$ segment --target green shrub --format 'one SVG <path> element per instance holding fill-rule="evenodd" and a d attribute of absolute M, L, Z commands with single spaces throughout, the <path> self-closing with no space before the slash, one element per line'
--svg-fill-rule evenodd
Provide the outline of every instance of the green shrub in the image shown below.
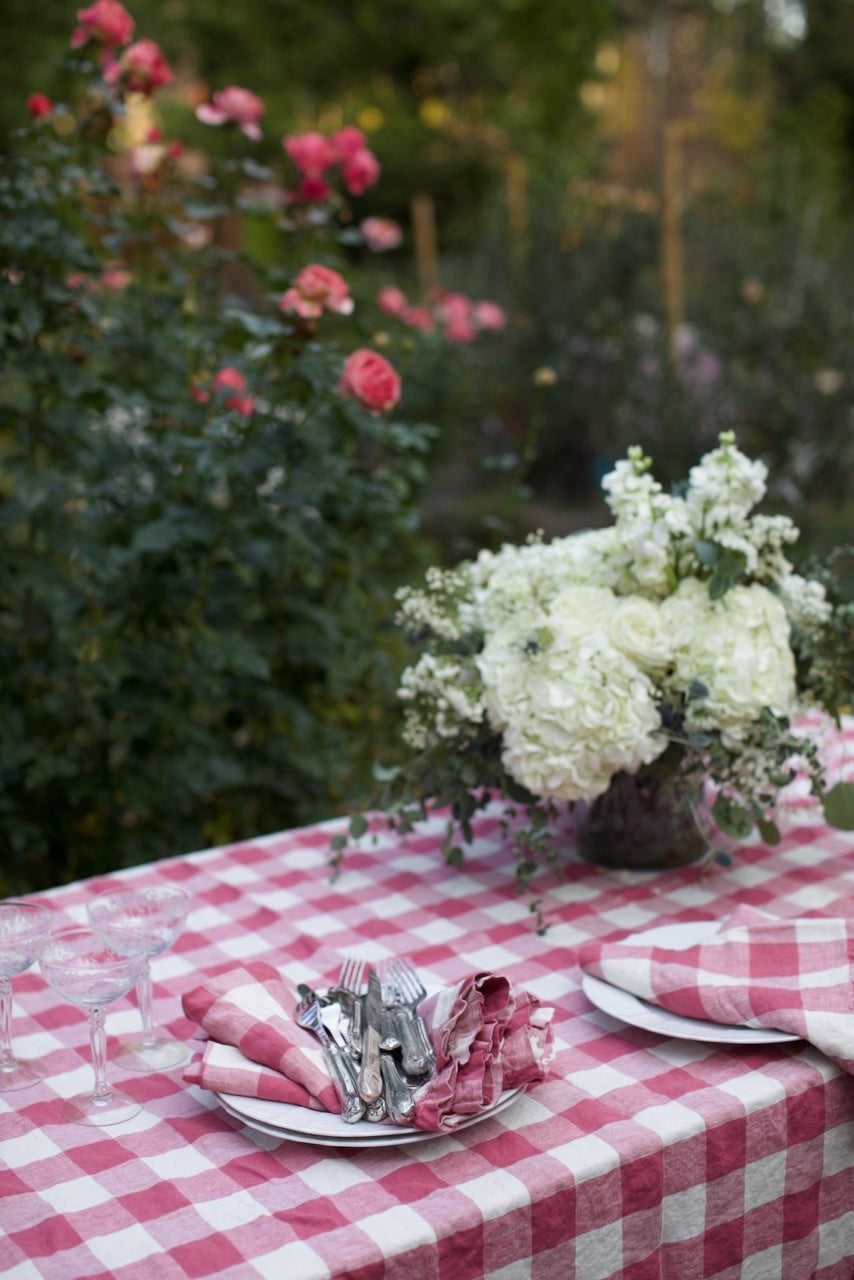
<path fill-rule="evenodd" d="M 332 815 L 361 794 L 378 744 L 393 732 L 396 653 L 389 631 L 393 589 L 422 561 L 418 503 L 434 429 L 366 408 L 338 391 L 344 358 L 361 337 L 348 318 L 328 313 L 315 322 L 281 311 L 279 299 L 301 264 L 335 262 L 335 216 L 322 225 L 295 210 L 282 230 L 278 210 L 247 210 L 247 194 L 271 177 L 245 154 L 194 176 L 164 149 L 152 171 L 134 174 L 114 145 L 123 101 L 83 65 L 90 88 L 77 112 L 59 109 L 37 122 L 0 174 L 0 896 Z M 219 244 L 224 223 L 265 218 L 280 241 L 279 261 L 268 269 Z"/>

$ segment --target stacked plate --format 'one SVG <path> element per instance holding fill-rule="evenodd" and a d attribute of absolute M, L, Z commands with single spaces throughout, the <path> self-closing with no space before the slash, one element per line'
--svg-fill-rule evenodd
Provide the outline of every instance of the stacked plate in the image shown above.
<path fill-rule="evenodd" d="M 296 1105 L 229 1094 L 217 1094 L 218 1101 L 230 1115 L 262 1133 L 297 1142 L 339 1147 L 375 1147 L 427 1141 L 444 1135 L 435 1132 L 363 1121 L 347 1124 L 336 1114 L 312 1110 Z M 504 1092 L 492 1108 L 461 1122 L 455 1129 L 455 1133 L 483 1120 L 494 1117 L 511 1104 L 524 1089 L 518 1088 Z"/>

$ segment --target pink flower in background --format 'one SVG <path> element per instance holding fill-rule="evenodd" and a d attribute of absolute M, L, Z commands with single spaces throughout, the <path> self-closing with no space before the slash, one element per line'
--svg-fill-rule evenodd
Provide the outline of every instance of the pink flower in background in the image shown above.
<path fill-rule="evenodd" d="M 355 398 L 362 407 L 376 415 L 395 406 L 400 399 L 401 385 L 399 376 L 391 364 L 377 352 L 363 348 L 353 352 L 345 363 L 338 389 L 341 395 Z"/>
<path fill-rule="evenodd" d="M 347 161 L 353 158 L 358 152 L 366 147 L 366 138 L 363 132 L 354 126 L 346 126 L 332 135 L 331 142 L 336 154 L 336 158 L 342 161 Z"/>
<path fill-rule="evenodd" d="M 227 390 L 232 390 L 238 393 L 244 393 L 247 388 L 247 381 L 245 376 L 240 370 L 233 366 L 224 366 L 214 375 L 213 387 L 216 392 L 221 392 Z"/>
<path fill-rule="evenodd" d="M 398 247 L 402 242 L 403 236 L 402 231 L 398 223 L 392 219 L 384 217 L 369 217 L 360 223 L 360 230 L 369 249 L 375 252 L 384 252 Z"/>
<path fill-rule="evenodd" d="M 122 4 L 115 0 L 96 0 L 91 6 L 77 11 L 78 26 L 72 34 L 70 44 L 72 49 L 80 48 L 91 40 L 108 48 L 126 45 L 131 39 L 136 24 Z"/>
<path fill-rule="evenodd" d="M 209 125 L 235 124 L 249 138 L 256 141 L 262 137 L 258 122 L 266 110 L 260 99 L 247 89 L 236 86 L 229 86 L 224 89 L 213 93 L 211 103 L 201 104 L 196 109 L 196 117 L 202 122 Z"/>
<path fill-rule="evenodd" d="M 409 301 L 404 292 L 395 286 L 384 286 L 377 294 L 377 304 L 387 315 L 400 318 L 409 306 Z"/>
<path fill-rule="evenodd" d="M 289 194 L 289 199 L 307 203 L 314 203 L 321 202 L 327 199 L 331 192 L 331 185 L 321 177 L 316 176 L 304 175 L 300 180 L 296 191 Z"/>
<path fill-rule="evenodd" d="M 254 409 L 254 395 L 246 394 L 247 382 L 245 375 L 238 369 L 232 366 L 224 366 L 216 374 L 213 381 L 213 388 L 215 392 L 232 391 L 236 393 L 225 398 L 225 407 L 236 411 L 247 417 L 251 416 Z M 194 398 L 204 402 L 203 398 L 193 389 Z"/>
<path fill-rule="evenodd" d="M 172 82 L 173 77 L 171 69 L 156 42 L 149 39 L 141 39 L 125 49 L 120 59 L 110 64 L 105 72 L 104 77 L 107 82 L 113 84 L 121 81 L 127 91 L 150 96 L 156 89 Z"/>
<path fill-rule="evenodd" d="M 444 327 L 444 336 L 448 341 L 461 344 L 473 342 L 477 335 L 472 319 L 472 303 L 466 295 L 456 292 L 448 292 L 441 300 L 437 311 Z"/>
<path fill-rule="evenodd" d="M 433 332 L 436 327 L 436 321 L 432 312 L 427 306 L 417 306 L 408 307 L 400 314 L 400 318 L 411 327 L 424 332 Z"/>
<path fill-rule="evenodd" d="M 507 316 L 503 309 L 495 302 L 488 300 L 483 300 L 475 303 L 472 309 L 472 313 L 475 323 L 480 329 L 492 331 L 499 331 L 507 325 Z"/>
<path fill-rule="evenodd" d="M 378 161 L 371 151 L 366 148 L 361 148 L 345 161 L 342 167 L 342 174 L 345 185 L 349 193 L 353 195 L 361 195 L 369 187 L 375 184 L 379 178 L 381 171 L 381 167 Z"/>
<path fill-rule="evenodd" d="M 341 314 L 351 314 L 355 305 L 349 294 L 349 287 L 341 275 L 332 269 L 319 264 L 311 264 L 302 269 L 291 288 L 287 290 L 281 299 L 280 306 L 282 310 L 293 310 L 303 318 L 318 318 L 324 309 Z"/>
<path fill-rule="evenodd" d="M 51 115 L 54 109 L 54 103 L 50 98 L 41 93 L 33 93 L 27 98 L 26 107 L 31 118 L 37 119 Z"/>
<path fill-rule="evenodd" d="M 326 137 L 317 131 L 311 131 L 301 135 L 288 135 L 281 141 L 285 151 L 301 173 L 310 177 L 319 177 L 339 159 L 334 147 Z"/>
<path fill-rule="evenodd" d="M 111 292 L 120 292 L 129 286 L 133 278 L 132 274 L 122 263 L 108 263 L 101 274 L 99 282 L 101 287 Z"/>

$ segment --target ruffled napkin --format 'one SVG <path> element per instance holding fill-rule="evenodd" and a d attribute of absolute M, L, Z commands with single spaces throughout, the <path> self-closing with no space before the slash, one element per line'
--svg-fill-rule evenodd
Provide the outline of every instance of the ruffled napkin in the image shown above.
<path fill-rule="evenodd" d="M 553 1013 L 528 992 L 514 990 L 507 978 L 478 972 L 424 1000 L 420 1008 L 436 1057 L 436 1074 L 415 1093 L 415 1128 L 451 1132 L 459 1123 L 492 1107 L 503 1092 L 543 1078 L 554 1056 L 551 1020 Z M 214 1091 L 279 1101 L 340 1113 L 341 1105 L 324 1067 L 318 1041 L 292 1018 L 298 995 L 271 964 L 256 962 L 213 977 L 183 996 L 183 1010 L 208 1036 L 203 1053 L 184 1070 L 184 1081 Z"/>
<path fill-rule="evenodd" d="M 632 943 L 586 943 L 577 952 L 581 969 L 641 998 L 681 1015 L 722 1023 L 779 1029 L 807 1040 L 850 1073 L 854 1074 L 854 920 L 823 917 L 779 919 L 747 907 L 738 907 L 708 938 L 683 951 Z"/>

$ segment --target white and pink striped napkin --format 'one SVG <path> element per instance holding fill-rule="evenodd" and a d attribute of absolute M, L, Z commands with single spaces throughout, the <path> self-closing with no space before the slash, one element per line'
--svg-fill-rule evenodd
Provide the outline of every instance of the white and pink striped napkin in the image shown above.
<path fill-rule="evenodd" d="M 641 998 L 677 1014 L 726 1024 L 779 1029 L 807 1040 L 850 1073 L 854 1073 L 854 919 L 814 917 L 779 919 L 742 905 L 721 922 L 717 931 L 687 949 L 675 950 L 638 942 L 589 942 L 578 950 L 581 969 Z"/>

